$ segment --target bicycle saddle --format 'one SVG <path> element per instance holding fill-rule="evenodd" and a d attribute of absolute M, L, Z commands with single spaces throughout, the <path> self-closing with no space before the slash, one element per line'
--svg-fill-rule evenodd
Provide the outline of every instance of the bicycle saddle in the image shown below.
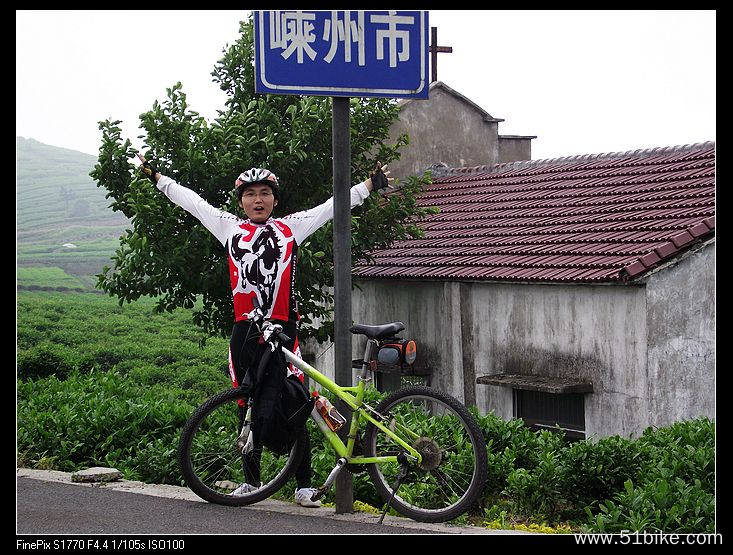
<path fill-rule="evenodd" d="M 362 334 L 371 339 L 381 339 L 389 337 L 405 329 L 403 322 L 394 322 L 389 324 L 377 325 L 368 325 L 356 324 L 349 329 L 352 334 Z"/>

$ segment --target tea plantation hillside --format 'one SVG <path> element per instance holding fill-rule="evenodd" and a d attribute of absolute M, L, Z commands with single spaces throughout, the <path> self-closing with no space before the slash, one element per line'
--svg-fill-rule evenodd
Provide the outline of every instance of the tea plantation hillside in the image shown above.
<path fill-rule="evenodd" d="M 109 260 L 118 245 L 118 239 L 128 225 L 128 220 L 120 212 L 114 212 L 109 208 L 110 200 L 105 198 L 106 190 L 97 187 L 89 175 L 96 162 L 95 156 L 44 144 L 32 139 L 16 137 L 16 200 L 17 258 L 19 269 L 31 267 L 56 267 L 73 276 L 89 276 L 99 272 Z M 19 271 L 19 285 L 25 285 Z"/>

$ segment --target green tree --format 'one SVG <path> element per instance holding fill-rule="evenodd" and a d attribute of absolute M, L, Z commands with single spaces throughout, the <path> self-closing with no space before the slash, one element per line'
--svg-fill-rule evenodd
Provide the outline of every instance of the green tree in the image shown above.
<path fill-rule="evenodd" d="M 249 167 L 267 167 L 277 174 L 283 191 L 274 215 L 278 216 L 313 207 L 332 196 L 331 98 L 289 95 L 254 95 L 252 19 L 240 23 L 240 35 L 236 43 L 225 48 L 211 75 L 228 97 L 225 107 L 211 123 L 189 108 L 180 82 L 167 90 L 167 99 L 140 116 L 145 158 L 155 160 L 158 170 L 199 193 L 208 203 L 234 214 L 241 212 L 231 191 L 236 177 Z M 197 297 L 202 298 L 203 306 L 194 312 L 194 321 L 206 334 L 227 336 L 231 330 L 233 311 L 226 250 L 194 217 L 175 205 L 137 172 L 131 142 L 121 137 L 120 121 L 104 120 L 98 125 L 103 134 L 98 161 L 90 175 L 107 192 L 113 210 L 123 212 L 132 222 L 112 259 L 113 267 L 106 267 L 98 277 L 98 286 L 124 303 L 146 296 L 157 297 L 158 311 L 171 311 L 179 307 L 192 308 Z M 429 177 L 406 179 L 397 192 L 385 197 L 373 195 L 352 212 L 352 260 L 368 260 L 370 250 L 386 246 L 396 239 L 421 236 L 416 222 L 433 209 L 418 206 L 415 197 Z M 301 337 L 315 336 L 320 342 L 333 336 L 330 287 L 333 283 L 332 225 L 328 224 L 312 235 L 300 248 L 295 293 L 301 315 Z M 394 144 L 387 144 L 389 128 L 399 111 L 394 100 L 353 98 L 350 102 L 351 125 L 352 175 L 354 182 L 365 179 L 376 160 L 387 163 L 398 158 L 399 149 L 409 141 L 405 134 Z"/>

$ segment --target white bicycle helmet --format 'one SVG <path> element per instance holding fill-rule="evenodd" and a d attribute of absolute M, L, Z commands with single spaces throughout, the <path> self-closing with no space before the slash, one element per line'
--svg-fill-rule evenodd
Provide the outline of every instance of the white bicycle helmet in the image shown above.
<path fill-rule="evenodd" d="M 277 178 L 274 173 L 266 169 L 260 168 L 253 168 L 240 174 L 235 183 L 236 187 L 235 192 L 239 200 L 247 186 L 260 183 L 265 184 L 270 186 L 276 199 L 279 197 L 279 184 Z"/>

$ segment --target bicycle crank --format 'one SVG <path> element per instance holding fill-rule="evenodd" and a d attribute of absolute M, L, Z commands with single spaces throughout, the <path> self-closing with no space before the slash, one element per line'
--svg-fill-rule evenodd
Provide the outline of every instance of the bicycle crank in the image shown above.
<path fill-rule="evenodd" d="M 336 466 L 332 470 L 323 485 L 317 489 L 316 493 L 310 498 L 314 501 L 319 499 L 325 495 L 337 476 L 346 465 L 346 458 L 340 458 L 337 462 Z"/>

